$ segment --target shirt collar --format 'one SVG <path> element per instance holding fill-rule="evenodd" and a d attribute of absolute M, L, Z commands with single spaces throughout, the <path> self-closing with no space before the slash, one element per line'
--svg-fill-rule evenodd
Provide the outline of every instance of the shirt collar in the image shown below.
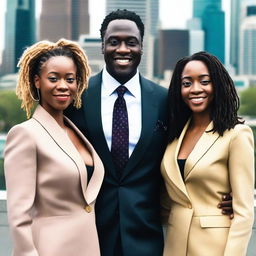
<path fill-rule="evenodd" d="M 102 81 L 102 88 L 106 96 L 110 96 L 117 88 L 119 85 L 120 87 L 120 83 L 107 72 L 106 67 L 103 68 Z M 123 84 L 128 90 L 132 96 L 136 97 L 136 98 L 140 96 L 140 91 L 141 93 L 140 87 L 139 74 L 138 69 L 136 73 L 129 81 L 128 81 L 124 84 Z"/>

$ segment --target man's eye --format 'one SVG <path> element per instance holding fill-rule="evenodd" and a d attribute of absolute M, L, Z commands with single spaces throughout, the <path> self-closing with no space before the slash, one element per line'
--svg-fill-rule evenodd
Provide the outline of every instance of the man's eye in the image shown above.
<path fill-rule="evenodd" d="M 203 85 L 207 85 L 212 81 L 208 80 L 202 80 L 201 83 Z"/>
<path fill-rule="evenodd" d="M 132 40 L 130 41 L 129 41 L 126 43 L 130 46 L 136 46 L 137 45 L 136 41 Z"/>
<path fill-rule="evenodd" d="M 114 46 L 117 45 L 118 45 L 118 40 L 114 39 L 111 39 L 110 42 L 110 44 Z"/>
<path fill-rule="evenodd" d="M 75 78 L 68 78 L 65 80 L 69 83 L 73 83 L 75 80 Z"/>
<path fill-rule="evenodd" d="M 55 77 L 48 77 L 48 80 L 51 82 L 57 82 L 57 78 Z"/>
<path fill-rule="evenodd" d="M 191 86 L 192 84 L 192 82 L 188 81 L 183 81 L 182 84 L 182 86 L 187 87 Z"/>

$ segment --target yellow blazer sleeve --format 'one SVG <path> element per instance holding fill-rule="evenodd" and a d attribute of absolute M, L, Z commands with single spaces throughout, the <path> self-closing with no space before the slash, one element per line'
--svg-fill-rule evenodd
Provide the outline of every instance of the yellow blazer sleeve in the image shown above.
<path fill-rule="evenodd" d="M 36 189 L 36 169 L 37 165 L 36 146 L 32 137 L 28 130 L 21 125 L 17 125 L 11 129 L 7 137 L 4 159 L 4 165 L 6 182 L 7 192 L 7 208 L 9 224 L 13 239 L 13 256 L 39 256 L 34 246 L 31 228 L 32 221 L 31 214 L 34 202 Z"/>
<path fill-rule="evenodd" d="M 230 143 L 228 164 L 229 170 L 230 182 L 233 198 L 234 219 L 232 221 L 226 246 L 224 256 L 245 256 L 247 248 L 251 235 L 254 217 L 254 177 L 254 148 L 253 135 L 251 129 L 245 125 L 237 125 L 234 129 L 234 134 L 231 139 Z"/>

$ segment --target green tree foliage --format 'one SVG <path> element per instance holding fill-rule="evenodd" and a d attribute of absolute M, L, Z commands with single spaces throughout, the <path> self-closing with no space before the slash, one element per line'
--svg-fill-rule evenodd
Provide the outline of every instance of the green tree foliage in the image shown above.
<path fill-rule="evenodd" d="M 0 133 L 7 133 L 12 126 L 25 120 L 26 120 L 26 116 L 25 112 L 21 109 L 20 104 L 21 106 L 21 102 L 16 96 L 14 91 L 10 91 L 2 90 L 4 91 L 0 91 Z"/>
<path fill-rule="evenodd" d="M 240 107 L 239 112 L 241 115 L 250 116 L 256 116 L 256 88 L 254 87 L 247 89 L 241 92 L 240 98 L 241 102 L 241 106 Z"/>

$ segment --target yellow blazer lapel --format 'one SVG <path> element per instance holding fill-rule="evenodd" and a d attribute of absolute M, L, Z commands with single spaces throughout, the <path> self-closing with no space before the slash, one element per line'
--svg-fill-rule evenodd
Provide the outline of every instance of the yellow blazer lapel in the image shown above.
<path fill-rule="evenodd" d="M 199 139 L 194 148 L 188 157 L 185 165 L 184 171 L 185 181 L 191 174 L 191 173 L 195 166 L 198 162 L 203 157 L 216 141 L 219 137 L 219 135 L 216 131 L 215 133 L 211 132 L 206 132 L 213 128 L 213 122 L 210 122 L 205 131 Z M 188 128 L 188 123 L 187 126 Z"/>
<path fill-rule="evenodd" d="M 180 171 L 177 161 L 177 158 L 182 141 L 188 126 L 189 122 L 187 122 L 179 138 L 174 141 L 170 144 L 168 146 L 164 155 L 163 162 L 164 167 L 166 171 L 168 177 L 171 182 L 174 183 L 177 188 L 182 191 L 183 194 L 190 200 L 182 177 Z"/>

